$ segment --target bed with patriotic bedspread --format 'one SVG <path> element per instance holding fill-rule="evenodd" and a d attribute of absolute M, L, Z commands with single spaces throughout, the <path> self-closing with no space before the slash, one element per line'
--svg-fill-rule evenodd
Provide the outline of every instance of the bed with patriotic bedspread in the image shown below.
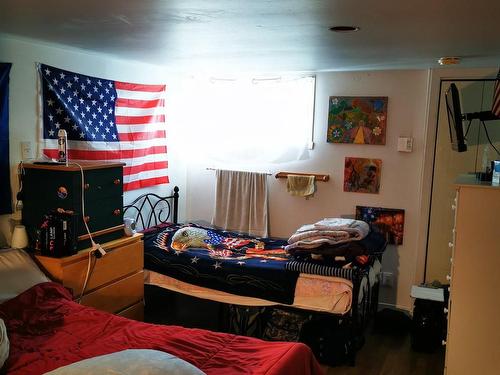
<path fill-rule="evenodd" d="M 149 194 L 139 197 L 130 205 L 125 207 L 125 216 L 133 216 L 144 231 L 145 266 L 146 284 L 158 286 L 175 292 L 228 304 L 247 306 L 271 306 L 280 305 L 313 312 L 326 312 L 349 321 L 352 336 L 361 334 L 369 316 L 376 310 L 378 297 L 378 279 L 381 257 L 386 245 L 385 238 L 372 231 L 362 239 L 351 243 L 327 244 L 313 251 L 327 255 L 320 259 L 299 248 L 287 251 L 288 241 L 280 239 L 259 238 L 191 223 L 177 224 L 177 203 L 179 195 L 177 186 L 172 196 L 163 198 Z M 350 338 L 349 350 L 355 351 Z"/>
<path fill-rule="evenodd" d="M 313 259 L 310 253 L 295 252 L 292 256 L 285 248 L 288 244 L 286 240 L 254 237 L 242 234 L 190 223 L 188 224 L 165 224 L 146 232 L 144 237 L 145 259 L 145 268 L 150 271 L 167 276 L 186 283 L 239 296 L 256 298 L 287 305 L 293 305 L 295 301 L 297 285 L 301 286 L 304 282 L 300 275 L 309 275 L 309 281 L 316 276 L 324 283 L 330 281 L 342 283 L 339 279 L 350 280 L 353 289 L 359 278 L 363 278 L 370 269 L 369 265 L 365 267 L 356 260 L 357 256 L 350 258 L 344 255 L 341 261 L 332 259 Z M 377 235 L 370 235 L 361 241 L 366 253 L 378 251 L 384 244 Z"/>

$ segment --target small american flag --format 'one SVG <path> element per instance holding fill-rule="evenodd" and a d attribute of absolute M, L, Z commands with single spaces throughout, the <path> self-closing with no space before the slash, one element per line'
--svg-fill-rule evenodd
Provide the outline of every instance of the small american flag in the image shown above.
<path fill-rule="evenodd" d="M 500 117 L 500 68 L 497 74 L 497 78 L 495 82 L 493 98 L 492 112 L 495 116 Z"/>
<path fill-rule="evenodd" d="M 225 237 L 208 229 L 207 234 L 209 238 L 204 241 L 210 245 L 221 245 L 229 249 L 235 249 L 247 245 L 253 241 L 241 238 Z"/>
<path fill-rule="evenodd" d="M 58 149 L 57 138 L 59 129 L 65 129 L 68 135 L 68 159 L 116 161 L 124 162 L 124 191 L 137 189 L 170 182 L 166 171 L 168 167 L 167 154 L 165 118 L 165 85 L 145 85 L 120 82 L 91 77 L 44 65 L 39 63 L 38 69 L 42 84 L 43 120 L 41 138 L 43 154 L 54 159 L 58 159 Z"/>

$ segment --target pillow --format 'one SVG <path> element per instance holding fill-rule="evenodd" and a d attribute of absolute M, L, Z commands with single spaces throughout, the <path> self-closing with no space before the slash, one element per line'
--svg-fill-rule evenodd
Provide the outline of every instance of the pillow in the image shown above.
<path fill-rule="evenodd" d="M 9 353 L 9 340 L 8 340 L 6 327 L 3 320 L 1 318 L 0 320 L 0 369 L 2 368 L 8 357 Z"/>
<path fill-rule="evenodd" d="M 140 375 L 203 375 L 204 373 L 196 367 L 185 361 L 171 354 L 155 350 L 143 349 L 128 349 L 122 351 L 87 359 L 56 369 L 45 374 L 46 375 L 76 375 L 99 374 Z"/>
<path fill-rule="evenodd" d="M 18 249 L 5 249 L 0 251 L 0 303 L 13 298 L 36 284 L 50 281 L 38 267 L 28 254 L 24 250 Z"/>

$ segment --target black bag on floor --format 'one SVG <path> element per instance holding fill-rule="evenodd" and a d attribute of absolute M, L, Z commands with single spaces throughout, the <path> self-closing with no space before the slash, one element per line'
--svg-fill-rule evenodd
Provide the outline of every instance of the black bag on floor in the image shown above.
<path fill-rule="evenodd" d="M 321 317 L 314 318 L 303 325 L 300 337 L 300 341 L 309 346 L 320 363 L 331 366 L 335 366 L 346 363 L 349 359 L 349 354 L 351 351 L 352 342 L 350 340 L 350 333 L 349 328 L 345 319 L 334 317 Z"/>

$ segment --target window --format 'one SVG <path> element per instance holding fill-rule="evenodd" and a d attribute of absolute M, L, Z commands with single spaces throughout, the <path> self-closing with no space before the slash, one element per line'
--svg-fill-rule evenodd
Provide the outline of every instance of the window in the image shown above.
<path fill-rule="evenodd" d="M 197 157 L 204 157 L 209 163 L 224 164 L 273 163 L 298 160 L 311 143 L 312 139 L 315 85 L 315 77 L 308 77 L 248 79 L 213 79 L 193 82 L 185 112 L 188 114 L 192 132 L 190 141 L 194 147 L 189 153 L 195 152 Z"/>

